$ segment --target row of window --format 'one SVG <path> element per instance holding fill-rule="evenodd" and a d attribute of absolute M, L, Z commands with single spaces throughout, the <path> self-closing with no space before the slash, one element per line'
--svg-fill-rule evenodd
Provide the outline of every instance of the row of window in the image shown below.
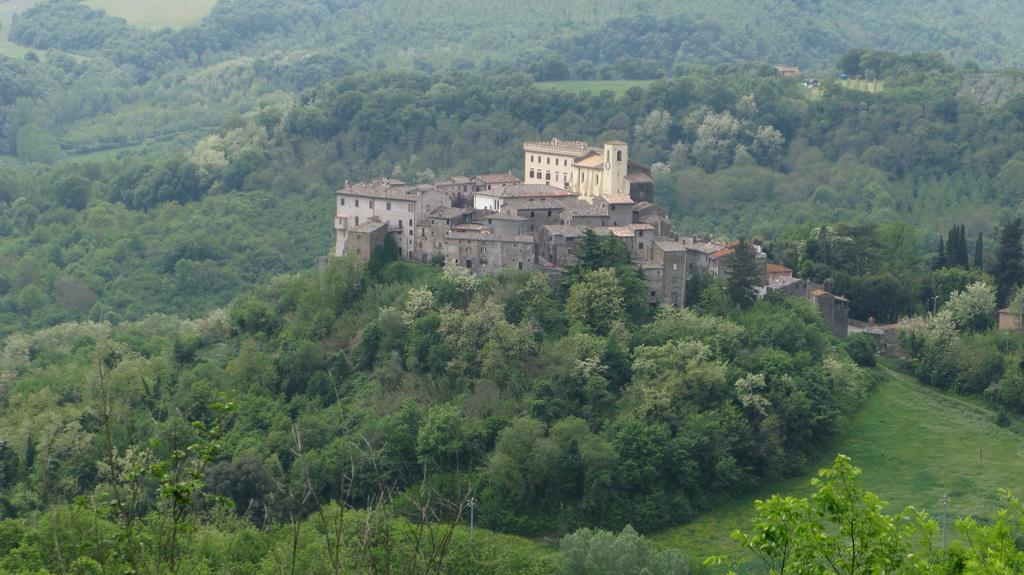
<path fill-rule="evenodd" d="M 530 162 L 543 163 L 546 159 L 546 164 L 550 165 L 553 157 L 539 156 L 530 155 Z M 568 166 L 569 164 L 568 160 L 563 158 L 557 158 L 556 156 L 554 164 L 556 165 Z M 620 153 L 620 160 L 621 158 L 621 151 Z"/>
<path fill-rule="evenodd" d="M 540 170 L 536 170 L 530 169 L 529 176 L 531 179 L 535 178 L 539 179 L 543 176 L 546 181 L 552 181 L 552 172 L 543 172 Z M 554 172 L 554 181 L 558 182 L 561 175 L 561 182 L 568 182 L 570 174 L 565 173 Z"/>
<path fill-rule="evenodd" d="M 414 204 L 410 203 L 407 203 L 407 212 L 414 212 Z M 346 206 L 346 198 L 342 196 L 339 200 L 339 206 Z M 392 211 L 392 202 L 386 202 L 385 211 Z M 371 209 L 375 208 L 375 200 L 369 200 L 369 205 L 367 206 Z M 354 207 L 360 207 L 360 201 L 357 197 L 354 200 Z"/>

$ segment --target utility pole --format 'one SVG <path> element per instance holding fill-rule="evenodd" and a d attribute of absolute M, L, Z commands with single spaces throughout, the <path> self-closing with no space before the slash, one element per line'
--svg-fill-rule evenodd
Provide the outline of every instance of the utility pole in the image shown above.
<path fill-rule="evenodd" d="M 947 547 L 947 530 L 946 526 L 947 522 L 947 515 L 949 498 L 945 493 L 941 499 L 943 506 L 942 529 L 942 547 L 944 551 Z"/>
<path fill-rule="evenodd" d="M 468 502 L 468 506 L 470 511 L 470 536 L 471 540 L 474 536 L 475 524 L 474 510 L 475 512 L 476 502 L 475 497 L 470 497 Z"/>

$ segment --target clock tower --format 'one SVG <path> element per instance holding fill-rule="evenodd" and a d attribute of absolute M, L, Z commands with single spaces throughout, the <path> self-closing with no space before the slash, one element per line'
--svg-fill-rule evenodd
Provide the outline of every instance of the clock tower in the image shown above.
<path fill-rule="evenodd" d="M 601 195 L 629 195 L 629 187 L 626 178 L 628 170 L 628 146 L 625 142 L 614 140 L 604 143 L 604 160 L 603 173 L 601 181 Z"/>

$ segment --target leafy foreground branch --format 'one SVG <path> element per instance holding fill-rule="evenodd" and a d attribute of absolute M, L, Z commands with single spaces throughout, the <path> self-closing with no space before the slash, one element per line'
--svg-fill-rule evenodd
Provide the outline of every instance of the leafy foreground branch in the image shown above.
<path fill-rule="evenodd" d="M 838 455 L 832 467 L 820 470 L 812 484 L 817 490 L 809 499 L 774 495 L 769 500 L 756 502 L 757 516 L 750 532 L 735 531 L 732 537 L 756 556 L 770 575 L 875 575 L 879 574 L 922 575 L 1010 575 L 1024 572 L 1024 554 L 1019 544 L 1024 533 L 1024 517 L 1021 502 L 1007 491 L 1002 492 L 1008 507 L 1000 511 L 994 523 L 983 526 L 970 516 L 957 520 L 956 525 L 961 538 L 943 550 L 940 524 L 927 513 L 909 506 L 894 514 L 884 513 L 886 503 L 863 487 L 860 480 L 861 472 L 846 455 Z M 711 556 L 705 564 L 721 565 L 724 558 Z"/>

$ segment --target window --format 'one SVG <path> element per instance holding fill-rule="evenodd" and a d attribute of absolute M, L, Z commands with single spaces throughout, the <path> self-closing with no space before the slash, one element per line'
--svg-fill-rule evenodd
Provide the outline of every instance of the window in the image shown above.
<path fill-rule="evenodd" d="M 610 161 L 610 151 L 606 151 L 606 161 Z"/>
<path fill-rule="evenodd" d="M 552 215 L 552 210 L 547 210 L 547 217 L 549 217 L 549 219 Z"/>
<path fill-rule="evenodd" d="M 339 205 L 341 206 L 345 206 L 345 198 L 343 197 L 341 197 L 339 201 Z"/>
<path fill-rule="evenodd" d="M 369 208 L 372 209 L 374 208 L 374 200 L 370 200 L 369 203 Z"/>
<path fill-rule="evenodd" d="M 673 263 L 673 269 L 674 271 L 678 270 L 678 265 L 677 263 Z"/>
<path fill-rule="evenodd" d="M 535 212 L 533 211 L 530 212 L 530 217 L 533 218 L 535 217 Z"/>
<path fill-rule="evenodd" d="M 356 216 L 354 218 L 354 225 L 358 226 L 359 224 L 359 218 L 360 217 Z"/>
<path fill-rule="evenodd" d="M 466 261 L 466 268 L 472 269 L 472 261 L 468 259 Z"/>
<path fill-rule="evenodd" d="M 600 185 L 600 177 L 601 176 L 597 175 L 595 177 L 595 185 Z"/>
<path fill-rule="evenodd" d="M 651 297 L 655 297 L 656 296 L 656 292 L 653 290 L 651 290 L 650 295 Z"/>
<path fill-rule="evenodd" d="M 551 174 L 550 172 L 546 172 L 545 179 L 546 181 L 550 181 L 551 179 Z"/>
<path fill-rule="evenodd" d="M 617 161 L 620 162 L 622 161 L 622 154 L 621 150 L 619 151 L 617 151 Z"/>
<path fill-rule="evenodd" d="M 355 207 L 359 207 L 359 199 L 355 199 Z"/>
<path fill-rule="evenodd" d="M 386 202 L 386 210 L 389 211 L 391 210 L 391 204 L 390 202 Z"/>
<path fill-rule="evenodd" d="M 551 158 L 549 157 L 547 158 L 546 158 L 548 166 L 549 164 L 550 166 L 551 160 L 550 162 Z"/>
<path fill-rule="evenodd" d="M 641 250 L 645 249 L 644 248 L 644 246 L 643 242 L 641 242 L 638 244 L 638 248 Z"/>
<path fill-rule="evenodd" d="M 414 204 L 410 204 L 412 203 L 408 204 L 407 203 L 408 212 L 413 212 L 414 210 Z"/>
<path fill-rule="evenodd" d="M 518 268 L 519 270 L 523 270 L 523 263 L 524 262 L 520 261 L 518 263 Z"/>
<path fill-rule="evenodd" d="M 530 169 L 529 173 L 529 177 L 532 178 L 534 178 L 534 170 L 532 169 Z"/>
<path fill-rule="evenodd" d="M 413 236 L 414 232 L 414 230 L 410 228 L 409 231 L 409 235 L 412 236 Z"/>
<path fill-rule="evenodd" d="M 414 220 L 410 219 L 407 221 L 409 222 L 409 226 L 412 227 L 413 225 L 413 221 Z"/>

